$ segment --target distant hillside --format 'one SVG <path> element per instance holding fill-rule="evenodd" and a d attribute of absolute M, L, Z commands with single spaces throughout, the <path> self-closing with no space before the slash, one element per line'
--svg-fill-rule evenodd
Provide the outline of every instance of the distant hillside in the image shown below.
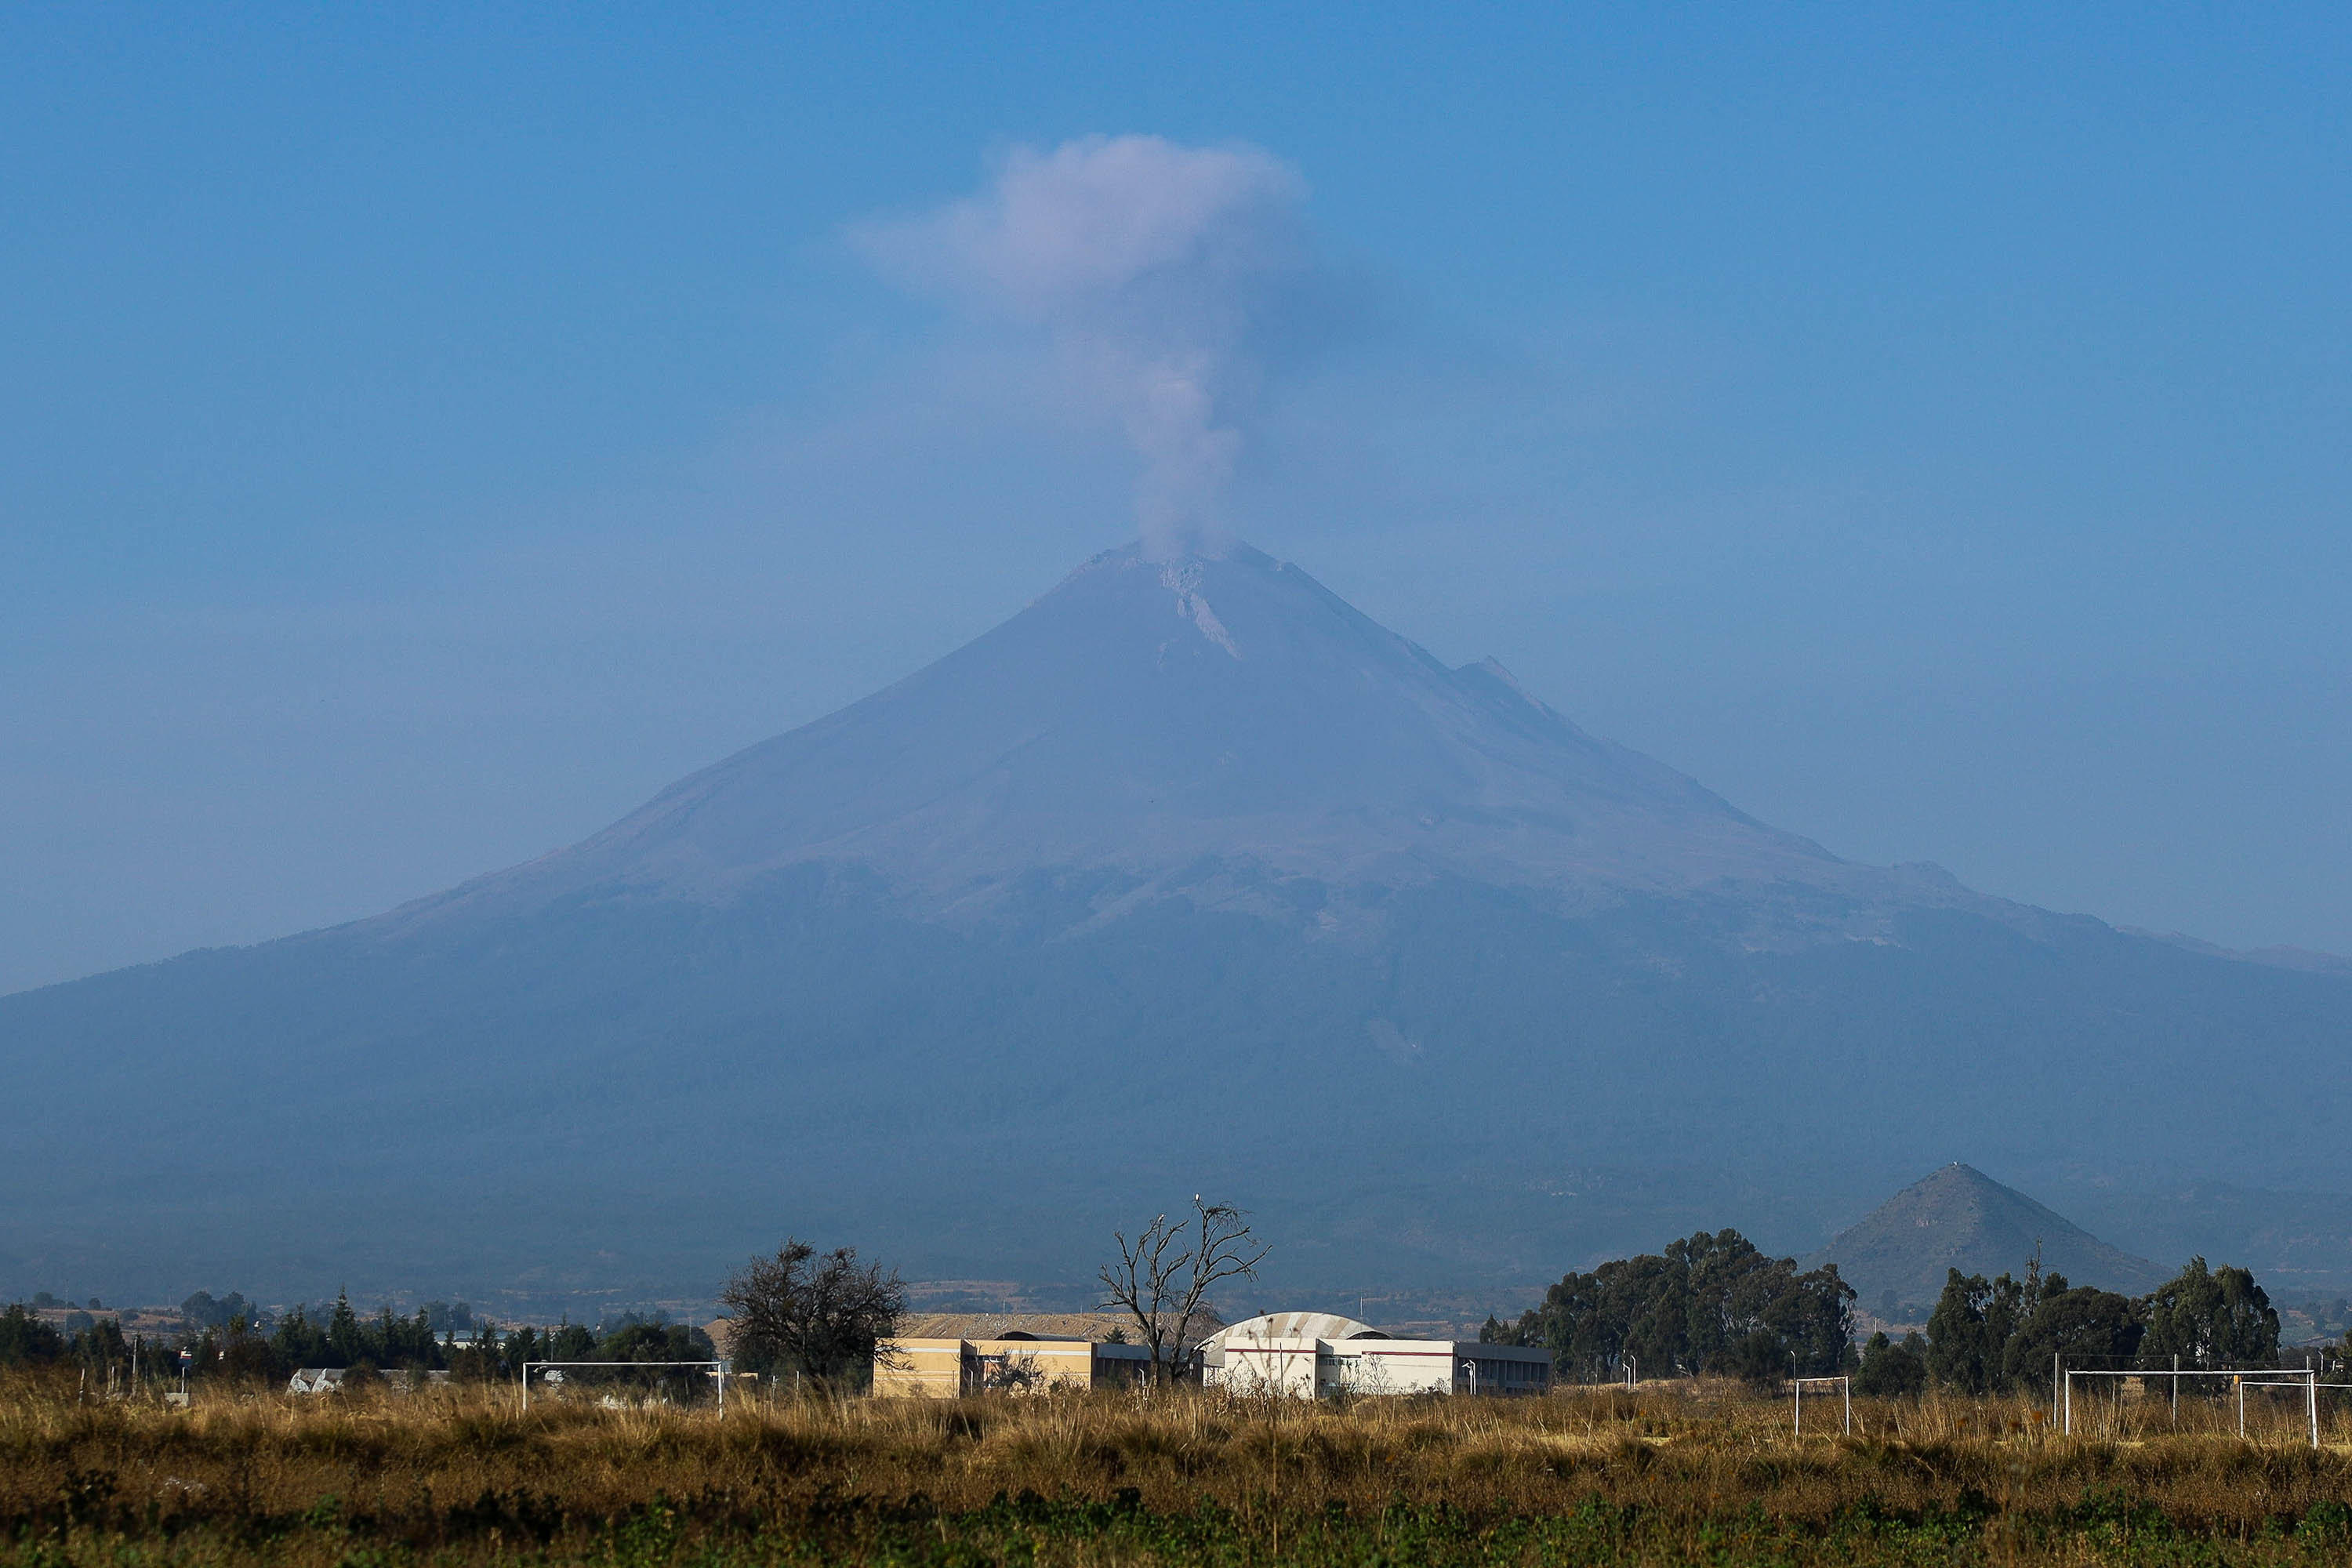
<path fill-rule="evenodd" d="M 1255 1211 L 1275 1251 L 1251 1308 L 1405 1291 L 1491 1305 L 1562 1271 L 1728 1223 L 1776 1249 L 1822 1236 L 1916 1169 L 1919 1149 L 1963 1148 L 2047 1193 L 2078 1175 L 2118 1198 L 2220 1180 L 2311 1194 L 2352 1191 L 2351 977 L 2217 956 L 1976 893 L 1932 867 L 1869 868 L 1758 821 L 1668 765 L 1586 732 L 1488 661 L 1451 666 L 1348 605 L 1297 567 L 1241 546 L 1211 559 L 1107 552 L 993 630 L 888 689 L 688 776 L 590 839 L 363 922 L 0 997 L 0 1131 L 11 1200 L 0 1209 L 0 1291 L 175 1300 L 198 1284 L 284 1300 L 427 1290 L 518 1315 L 575 1308 L 573 1290 L 690 1300 L 786 1234 L 851 1243 L 917 1279 L 997 1282 L 955 1306 L 1085 1304 L 1111 1235 L 1203 1192 Z M 2073 1228 L 2019 1199 L 2027 1216 L 1951 1256 L 2018 1268 L 2038 1234 L 2070 1274 L 2127 1279 L 2063 1250 Z M 2352 1273 L 2349 1224 L 2295 1227 L 2294 1256 Z M 1942 1254 L 1897 1279 L 1910 1290 L 1941 1280 Z M 2252 1257 L 2221 1226 L 2210 1257 Z"/>
<path fill-rule="evenodd" d="M 2064 1275 L 2070 1282 L 2137 1294 L 2149 1290 L 2169 1275 L 2158 1266 L 2106 1244 L 2046 1206 L 1963 1163 L 1954 1163 L 1901 1191 L 1857 1224 L 1843 1232 L 1807 1265 L 1833 1262 L 1872 1311 L 1888 1290 L 1903 1304 L 1932 1305 L 1951 1269 L 1990 1277 L 2005 1271 L 2021 1277 L 2038 1246 L 2044 1271 Z"/>

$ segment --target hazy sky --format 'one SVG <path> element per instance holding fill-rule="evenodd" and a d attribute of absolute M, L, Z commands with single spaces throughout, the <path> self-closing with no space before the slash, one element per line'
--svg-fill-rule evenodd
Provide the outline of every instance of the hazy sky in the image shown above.
<path fill-rule="evenodd" d="M 1454 663 L 1492 653 L 1582 724 L 1679 765 L 1757 815 L 1865 860 L 1935 859 L 1984 890 L 2224 942 L 2352 950 L 2352 736 L 2345 589 L 2352 578 L 2352 11 L 2334 7 L 1406 6 L 6 8 L 0 31 L 0 990 L 353 918 L 584 836 L 683 772 L 865 694 L 1003 618 L 1087 554 L 1139 532 L 1247 537 Z"/>

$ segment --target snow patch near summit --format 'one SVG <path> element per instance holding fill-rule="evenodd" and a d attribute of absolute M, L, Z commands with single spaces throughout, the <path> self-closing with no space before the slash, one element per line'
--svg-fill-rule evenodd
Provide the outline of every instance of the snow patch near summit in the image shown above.
<path fill-rule="evenodd" d="M 1162 584 L 1175 595 L 1179 613 L 1187 616 L 1205 637 L 1237 660 L 1243 658 L 1233 637 L 1204 598 L 1197 591 L 1203 575 L 1197 561 L 1161 563 L 1159 575 Z"/>

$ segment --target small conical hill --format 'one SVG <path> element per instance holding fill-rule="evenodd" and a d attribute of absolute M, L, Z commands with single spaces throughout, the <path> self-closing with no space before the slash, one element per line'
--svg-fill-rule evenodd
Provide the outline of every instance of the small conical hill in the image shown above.
<path fill-rule="evenodd" d="M 1833 1262 L 1860 1295 L 1862 1307 L 1874 1312 L 1888 1290 L 1904 1305 L 1930 1306 L 1942 1289 L 1949 1268 L 1990 1278 L 2004 1272 L 2021 1277 L 2038 1247 L 2043 1271 L 2063 1275 L 2072 1283 L 2137 1294 L 2151 1289 L 2165 1277 L 2158 1266 L 2105 1243 L 2049 1208 L 1964 1163 L 1952 1163 L 1904 1190 L 1840 1235 L 1812 1262 Z"/>

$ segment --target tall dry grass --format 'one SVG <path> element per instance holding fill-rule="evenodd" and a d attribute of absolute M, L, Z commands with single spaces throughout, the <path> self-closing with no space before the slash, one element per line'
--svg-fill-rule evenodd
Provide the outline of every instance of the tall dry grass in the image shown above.
<path fill-rule="evenodd" d="M 223 1561 L 342 1562 L 352 1543 L 459 1561 L 511 1552 L 609 1553 L 614 1528 L 656 1515 L 692 1526 L 676 1540 L 785 1539 L 844 1508 L 914 1506 L 960 1516 L 1021 1494 L 1176 1516 L 1215 1510 L 1262 1559 L 1303 1521 L 1375 1518 L 1402 1502 L 1475 1520 L 1564 1515 L 1599 1500 L 1693 1544 L 1730 1519 L 1818 1533 L 1851 1518 L 1979 1520 L 1978 1551 L 2003 1540 L 2001 1522 L 2105 1518 L 2118 1502 L 2202 1541 L 2256 1544 L 2352 1500 L 2352 1415 L 2330 1410 L 2326 1446 L 2315 1453 L 2270 1399 L 2254 1442 L 2226 1435 L 2235 1408 L 2189 1400 L 2179 1434 L 2162 1398 L 2128 1399 L 2106 1414 L 2115 1435 L 2053 1436 L 2043 1408 L 2024 1401 L 1855 1401 L 1856 1432 L 1838 1435 L 1834 1397 L 1807 1401 L 1821 1430 L 1792 1436 L 1789 1406 L 1726 1384 L 1679 1384 L 1517 1400 L 1367 1399 L 1342 1405 L 1106 1393 L 940 1401 L 811 1398 L 711 1412 L 608 1408 L 536 1396 L 526 1414 L 509 1387 L 298 1397 L 263 1389 L 205 1389 L 191 1409 L 79 1396 L 70 1383 L 0 1383 L 0 1539 L 23 1561 Z"/>

